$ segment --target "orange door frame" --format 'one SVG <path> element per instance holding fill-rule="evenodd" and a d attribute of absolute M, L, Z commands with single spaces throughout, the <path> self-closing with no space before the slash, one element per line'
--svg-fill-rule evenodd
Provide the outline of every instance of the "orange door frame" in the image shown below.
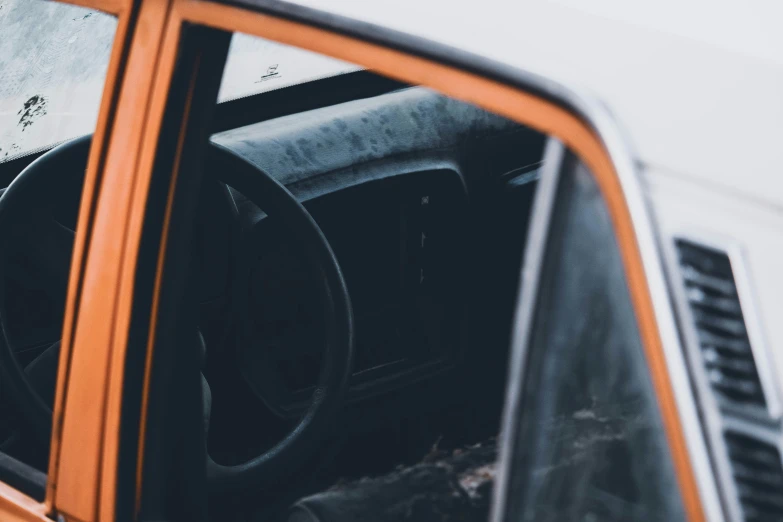
<path fill-rule="evenodd" d="M 57 400 L 65 414 L 53 437 L 58 443 L 53 449 L 47 500 L 58 513 L 73 521 L 113 520 L 116 506 L 117 469 L 119 457 L 121 405 L 125 386 L 124 379 L 136 269 L 152 171 L 164 108 L 175 66 L 179 31 L 167 31 L 172 2 L 168 0 L 136 0 L 128 17 L 133 26 L 125 45 L 124 59 L 117 71 L 118 95 L 109 102 L 99 128 L 103 135 L 96 134 L 87 175 L 101 179 L 94 206 L 89 251 L 78 285 L 82 298 L 73 305 L 79 309 L 74 319 L 70 360 L 60 360 L 67 373 L 59 379 Z M 78 1 L 100 7 L 103 1 Z"/>

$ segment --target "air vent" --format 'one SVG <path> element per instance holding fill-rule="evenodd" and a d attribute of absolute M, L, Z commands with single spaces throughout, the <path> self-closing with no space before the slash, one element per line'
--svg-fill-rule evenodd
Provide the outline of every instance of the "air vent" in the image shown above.
<path fill-rule="evenodd" d="M 780 454 L 776 446 L 746 435 L 728 431 L 725 435 L 726 444 L 732 467 L 732 471 L 744 517 L 745 522 L 783 521 L 783 468 Z"/>
<path fill-rule="evenodd" d="M 723 252 L 687 241 L 678 239 L 676 243 L 688 304 L 690 308 L 710 385 L 719 397 L 734 403 L 767 407 L 750 344 L 729 257 Z"/>

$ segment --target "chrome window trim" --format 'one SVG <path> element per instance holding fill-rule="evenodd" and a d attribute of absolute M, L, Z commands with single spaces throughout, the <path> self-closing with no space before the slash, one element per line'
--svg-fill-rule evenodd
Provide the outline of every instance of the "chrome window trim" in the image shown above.
<path fill-rule="evenodd" d="M 550 137 L 546 143 L 539 180 L 531 211 L 531 216 L 519 284 L 519 294 L 518 303 L 514 315 L 511 350 L 503 417 L 503 427 L 499 434 L 499 450 L 490 520 L 499 521 L 505 517 L 507 494 L 507 486 L 512 468 L 510 455 L 517 433 L 517 423 L 513 421 L 519 417 L 522 405 L 524 382 L 523 376 L 526 365 L 526 349 L 532 329 L 532 324 L 535 314 L 534 306 L 538 297 L 539 279 L 550 225 L 566 149 L 561 141 Z"/>

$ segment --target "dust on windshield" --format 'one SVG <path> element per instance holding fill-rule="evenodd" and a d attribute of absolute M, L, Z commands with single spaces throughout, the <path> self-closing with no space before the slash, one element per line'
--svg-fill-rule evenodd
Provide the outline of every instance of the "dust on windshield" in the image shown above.
<path fill-rule="evenodd" d="M 236 32 L 233 36 L 217 101 L 222 102 L 342 74 L 359 70 L 358 66 L 331 58 L 326 56 Z"/>
<path fill-rule="evenodd" d="M 0 0 L 0 117 L 0 162 L 28 154 L 68 139 L 92 132 L 96 122 L 102 91 L 116 26 L 116 18 L 89 9 L 39 0 Z"/>
<path fill-rule="evenodd" d="M 0 162 L 31 154 L 94 131 L 117 23 L 116 18 L 94 10 L 43 0 L 0 0 L 0 135 Z M 218 99 L 222 102 L 358 70 L 357 66 L 295 48 L 243 34 L 234 34 L 232 40 Z"/>

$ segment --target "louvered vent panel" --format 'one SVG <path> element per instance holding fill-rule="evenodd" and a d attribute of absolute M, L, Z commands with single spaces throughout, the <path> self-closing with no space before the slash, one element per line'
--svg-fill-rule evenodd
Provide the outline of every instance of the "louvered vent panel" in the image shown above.
<path fill-rule="evenodd" d="M 735 403 L 765 407 L 766 403 L 753 356 L 728 255 L 723 252 L 683 240 L 677 240 L 676 244 L 689 307 L 692 313 L 699 342 L 711 387 L 721 397 Z"/>
<path fill-rule="evenodd" d="M 779 451 L 774 445 L 734 432 L 729 431 L 724 434 L 731 463 L 733 475 L 744 516 L 744 522 L 770 522 L 783 520 L 783 468 Z"/>

